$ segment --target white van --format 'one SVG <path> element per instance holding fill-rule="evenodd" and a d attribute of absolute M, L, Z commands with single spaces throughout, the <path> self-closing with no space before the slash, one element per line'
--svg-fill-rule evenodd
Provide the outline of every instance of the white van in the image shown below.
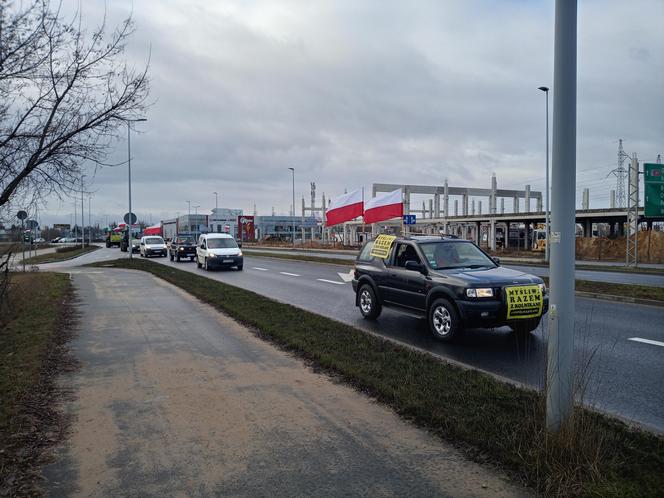
<path fill-rule="evenodd" d="M 162 237 L 153 235 L 148 236 L 143 236 L 140 240 L 139 252 L 141 257 L 148 257 L 157 255 L 164 258 L 167 254 L 167 250 L 165 242 Z"/>
<path fill-rule="evenodd" d="M 243 270 L 243 257 L 242 252 L 236 241 L 231 235 L 222 233 L 201 234 L 197 245 L 196 258 L 198 268 L 204 267 L 207 270 L 224 267 L 228 268 L 235 267 L 239 270 Z"/>

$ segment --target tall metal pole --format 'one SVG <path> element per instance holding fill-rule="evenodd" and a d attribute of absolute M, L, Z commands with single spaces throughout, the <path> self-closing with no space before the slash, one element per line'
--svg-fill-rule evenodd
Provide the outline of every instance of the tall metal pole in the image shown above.
<path fill-rule="evenodd" d="M 89 202 L 89 207 L 88 211 L 89 219 L 89 230 L 88 234 L 89 244 L 90 246 L 92 244 L 92 240 L 91 211 L 91 194 L 88 198 Z"/>
<path fill-rule="evenodd" d="M 295 196 L 294 177 L 294 173 L 295 169 L 292 167 L 287 168 L 292 171 L 292 214 L 292 243 L 294 249 L 295 247 Z"/>
<path fill-rule="evenodd" d="M 213 192 L 213 193 L 215 196 L 215 209 L 218 209 L 218 192 Z"/>
<path fill-rule="evenodd" d="M 139 118 L 137 119 L 127 120 L 128 154 L 128 183 L 129 205 L 129 223 L 127 223 L 127 238 L 129 257 L 130 261 L 132 258 L 131 232 L 132 226 L 132 202 L 131 187 L 131 153 L 130 130 L 130 126 L 131 122 L 143 122 L 148 120 L 145 118 Z"/>
<path fill-rule="evenodd" d="M 132 211 L 131 178 L 131 156 L 130 133 L 130 123 L 128 120 L 127 125 L 128 149 L 128 188 L 129 210 L 127 226 L 127 248 L 129 255 L 129 259 L 132 260 L 132 243 L 131 239 L 132 217 Z"/>
<path fill-rule="evenodd" d="M 85 239 L 84 216 L 84 179 L 86 175 L 82 174 L 84 175 L 81 175 L 81 219 L 82 223 L 81 230 L 81 248 L 83 248 L 85 243 Z"/>
<path fill-rule="evenodd" d="M 550 215 L 549 198 L 550 194 L 549 179 L 549 88 L 545 87 L 539 87 L 539 90 L 544 91 L 546 95 L 546 183 L 545 188 L 546 192 L 545 207 L 545 261 L 548 263 L 550 259 Z"/>
<path fill-rule="evenodd" d="M 553 186 L 550 265 L 550 309 L 548 315 L 548 352 L 546 426 L 549 431 L 557 432 L 570 416 L 573 406 L 572 374 L 573 358 L 575 301 L 574 296 L 575 233 L 576 124 L 577 0 L 556 0 L 555 9 L 554 74 L 553 143 L 552 167 Z"/>

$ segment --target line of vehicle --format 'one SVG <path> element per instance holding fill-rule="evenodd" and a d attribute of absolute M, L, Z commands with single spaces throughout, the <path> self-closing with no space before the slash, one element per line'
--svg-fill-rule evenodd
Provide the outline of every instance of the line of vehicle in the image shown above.
<path fill-rule="evenodd" d="M 664 347 L 664 342 L 636 337 L 633 337 L 628 339 L 628 340 L 636 342 L 638 342 L 646 344 L 659 346 Z"/>

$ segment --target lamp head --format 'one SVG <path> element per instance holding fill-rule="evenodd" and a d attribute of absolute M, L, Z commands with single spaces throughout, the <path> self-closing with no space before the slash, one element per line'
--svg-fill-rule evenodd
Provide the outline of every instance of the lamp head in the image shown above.
<path fill-rule="evenodd" d="M 539 87 L 537 88 L 542 91 L 547 92 L 549 91 L 549 88 L 544 86 Z"/>

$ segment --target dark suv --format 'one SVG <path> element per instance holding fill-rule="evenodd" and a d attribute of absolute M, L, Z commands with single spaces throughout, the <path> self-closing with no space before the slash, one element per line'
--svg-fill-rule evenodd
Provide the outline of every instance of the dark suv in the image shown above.
<path fill-rule="evenodd" d="M 489 328 L 508 325 L 517 333 L 525 335 L 536 329 L 543 315 L 548 309 L 548 298 L 543 280 L 536 276 L 501 267 L 496 258 L 492 258 L 472 242 L 454 238 L 430 236 L 400 238 L 380 235 L 376 240 L 367 242 L 363 247 L 356 261 L 353 283 L 357 305 L 365 318 L 376 319 L 380 314 L 384 305 L 406 313 L 426 318 L 432 334 L 438 339 L 446 341 L 452 340 L 465 328 Z"/>
<path fill-rule="evenodd" d="M 168 252 L 170 260 L 180 262 L 181 259 L 188 258 L 193 261 L 196 255 L 196 244 L 192 237 L 175 236 L 170 243 Z"/>

